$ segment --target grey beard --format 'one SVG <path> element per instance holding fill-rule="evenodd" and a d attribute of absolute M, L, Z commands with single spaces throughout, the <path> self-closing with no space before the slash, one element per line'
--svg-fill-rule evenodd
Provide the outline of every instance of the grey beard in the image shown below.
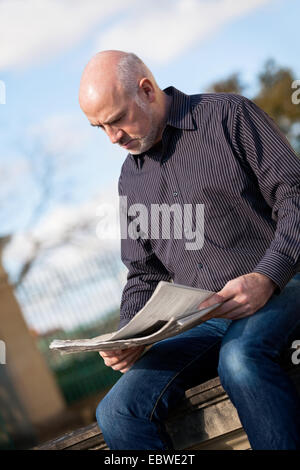
<path fill-rule="evenodd" d="M 153 120 L 154 122 L 153 115 L 151 113 L 150 132 L 146 136 L 140 139 L 139 138 L 140 144 L 140 149 L 131 151 L 132 155 L 137 155 L 147 151 L 148 150 L 153 146 L 157 138 L 159 132 L 160 126 L 160 124 L 158 124 L 154 125 Z M 138 94 L 135 99 L 139 107 L 147 114 L 148 110 L 144 102 L 142 102 L 138 96 Z"/>
<path fill-rule="evenodd" d="M 150 149 L 154 144 L 157 138 L 158 132 L 158 125 L 156 126 L 153 125 L 153 122 L 151 122 L 151 125 L 149 134 L 142 139 L 141 140 L 141 144 L 140 153 L 144 152 Z"/>

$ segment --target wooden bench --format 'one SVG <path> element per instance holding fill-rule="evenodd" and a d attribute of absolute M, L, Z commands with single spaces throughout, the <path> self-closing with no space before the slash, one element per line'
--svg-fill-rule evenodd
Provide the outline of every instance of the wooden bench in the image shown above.
<path fill-rule="evenodd" d="M 234 450 L 243 450 L 250 449 L 250 444 L 242 427 L 235 408 L 232 404 L 222 386 L 218 377 L 217 377 L 186 391 L 185 398 L 181 404 L 171 413 L 166 422 L 166 426 L 176 450 Z M 34 449 L 41 450 L 109 450 L 96 423 L 93 423 L 38 446 Z M 300 393 L 300 366 L 292 365 L 291 358 L 292 350 L 289 350 L 284 360 L 285 368 Z"/>

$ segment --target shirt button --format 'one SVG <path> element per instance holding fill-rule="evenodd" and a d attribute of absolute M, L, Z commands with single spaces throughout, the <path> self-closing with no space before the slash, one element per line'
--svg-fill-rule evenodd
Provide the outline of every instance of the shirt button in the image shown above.
<path fill-rule="evenodd" d="M 176 197 L 178 196 L 178 192 L 173 192 L 173 196 Z"/>
<path fill-rule="evenodd" d="M 203 268 L 203 264 L 202 263 L 198 263 L 198 268 L 201 269 Z"/>

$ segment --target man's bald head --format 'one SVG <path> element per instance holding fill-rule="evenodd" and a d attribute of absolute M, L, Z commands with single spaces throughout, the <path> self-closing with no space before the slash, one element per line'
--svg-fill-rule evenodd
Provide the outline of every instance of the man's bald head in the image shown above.
<path fill-rule="evenodd" d="M 102 97 L 113 92 L 126 94 L 128 96 L 136 98 L 141 79 L 146 78 L 150 80 L 155 88 L 159 88 L 151 72 L 139 57 L 134 54 L 116 50 L 108 50 L 97 53 L 88 63 L 83 72 L 80 85 L 79 100 L 82 109 L 88 108 L 100 101 Z"/>
<path fill-rule="evenodd" d="M 135 54 L 115 50 L 101 51 L 93 57 L 86 66 L 83 72 L 80 85 L 79 98 L 80 106 L 92 125 L 102 128 L 108 135 L 112 143 L 117 143 L 135 154 L 141 153 L 152 147 L 160 138 L 166 117 L 166 113 L 169 105 L 169 98 L 158 86 L 152 74 L 148 68 Z"/>

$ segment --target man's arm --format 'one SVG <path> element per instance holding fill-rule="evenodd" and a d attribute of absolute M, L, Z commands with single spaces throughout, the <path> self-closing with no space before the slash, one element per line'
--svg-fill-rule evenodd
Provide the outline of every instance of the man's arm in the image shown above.
<path fill-rule="evenodd" d="M 160 280 L 169 281 L 171 278 L 168 272 L 154 254 L 138 260 L 130 260 L 122 255 L 122 260 L 128 269 L 127 282 L 123 290 L 120 309 L 120 328 L 127 324 L 134 316 L 146 303 L 153 293 Z M 133 245 L 130 242 L 121 244 Z"/>
<path fill-rule="evenodd" d="M 119 329 L 127 324 L 134 316 L 146 303 L 153 293 L 160 280 L 168 281 L 172 280 L 170 274 L 156 256 L 152 249 L 150 240 L 141 238 L 133 239 L 127 234 L 127 237 L 121 239 L 121 258 L 123 262 L 128 269 L 127 282 L 123 290 L 122 295 L 120 309 L 120 318 Z M 137 346 L 125 350 L 103 351 L 99 351 L 106 365 L 124 373 L 134 364 L 144 351 L 145 346 Z M 119 183 L 119 196 L 125 195 L 122 186 L 120 176 Z M 130 221 L 126 212 L 125 216 L 127 221 L 126 229 Z M 124 209 L 120 207 L 121 212 Z"/>
<path fill-rule="evenodd" d="M 274 238 L 260 261 L 251 273 L 229 281 L 222 290 L 200 306 L 207 307 L 218 301 L 226 301 L 223 305 L 208 316 L 205 320 L 214 316 L 221 316 L 232 319 L 236 319 L 251 315 L 264 306 L 274 292 L 279 293 L 293 276 L 300 269 L 300 161 L 285 137 L 278 128 L 272 119 L 251 101 L 245 98 L 237 108 L 234 116 L 232 134 L 232 144 L 244 167 L 256 176 L 258 188 L 267 203 L 272 209 L 272 218 L 277 224 Z"/>
<path fill-rule="evenodd" d="M 271 118 L 262 110 L 250 100 L 244 99 L 236 112 L 233 131 L 234 143 L 239 155 L 251 168 L 257 179 L 259 189 L 265 200 L 272 209 L 272 218 L 277 224 L 274 238 L 265 254 L 253 271 L 267 276 L 273 280 L 281 291 L 300 266 L 300 160 L 285 137 Z"/>
<path fill-rule="evenodd" d="M 126 238 L 121 238 L 121 258 L 128 270 L 127 278 L 127 282 L 123 290 L 120 308 L 120 320 L 119 329 L 127 324 L 134 316 L 146 303 L 153 293 L 160 280 L 171 281 L 171 275 L 153 252 L 150 239 L 141 237 L 136 239 L 131 238 L 127 233 Z M 119 196 L 125 196 L 125 191 L 122 186 L 122 181 L 120 176 L 119 183 Z M 126 228 L 132 221 L 127 213 L 122 215 L 127 219 Z M 125 210 L 121 206 L 120 211 Z"/>

